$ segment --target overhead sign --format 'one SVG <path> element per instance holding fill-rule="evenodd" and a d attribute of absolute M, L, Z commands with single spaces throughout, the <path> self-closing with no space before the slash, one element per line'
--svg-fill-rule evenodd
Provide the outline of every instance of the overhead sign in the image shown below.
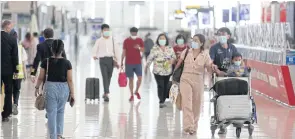
<path fill-rule="evenodd" d="M 236 22 L 237 20 L 237 7 L 232 7 L 232 21 Z"/>
<path fill-rule="evenodd" d="M 222 20 L 224 23 L 229 22 L 229 10 L 228 9 L 224 9 L 222 13 L 223 17 Z"/>
<path fill-rule="evenodd" d="M 191 6 L 186 6 L 186 9 L 198 9 L 202 7 L 199 5 L 189 5 Z"/>
<path fill-rule="evenodd" d="M 202 14 L 202 23 L 205 25 L 209 25 L 210 23 L 210 12 L 205 12 L 203 13 Z"/>
<path fill-rule="evenodd" d="M 241 4 L 240 7 L 240 13 L 239 14 L 240 20 L 250 20 L 250 4 Z"/>
<path fill-rule="evenodd" d="M 184 19 L 182 18 L 186 17 L 186 15 L 184 11 L 180 10 L 175 10 L 172 18 L 177 19 Z"/>
<path fill-rule="evenodd" d="M 102 24 L 104 21 L 104 19 L 102 18 L 95 18 L 93 19 L 89 18 L 88 21 L 90 23 Z"/>

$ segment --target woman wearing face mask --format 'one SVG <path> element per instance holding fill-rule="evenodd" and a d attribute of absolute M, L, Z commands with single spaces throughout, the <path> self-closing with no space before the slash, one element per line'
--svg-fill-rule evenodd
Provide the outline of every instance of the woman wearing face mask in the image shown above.
<path fill-rule="evenodd" d="M 211 72 L 213 65 L 208 52 L 204 51 L 205 37 L 200 34 L 196 34 L 193 38 L 190 49 L 183 51 L 177 63 L 176 70 L 181 64 L 184 60 L 184 67 L 180 81 L 180 92 L 182 96 L 183 123 L 183 127 L 185 132 L 190 134 L 194 134 L 197 130 L 199 117 L 201 110 L 201 102 L 203 97 L 204 89 L 204 80 L 205 68 Z M 184 58 L 186 54 L 186 58 Z"/>
<path fill-rule="evenodd" d="M 162 108 L 166 106 L 164 103 L 166 99 L 166 93 L 168 90 L 168 85 L 170 76 L 172 72 L 172 65 L 174 64 L 176 57 L 172 47 L 168 46 L 168 40 L 167 36 L 163 33 L 158 36 L 156 43 L 157 45 L 152 48 L 149 57 L 148 55 L 147 63 L 145 68 L 145 72 L 147 72 L 147 70 L 152 62 L 154 63 L 153 66 L 153 72 L 157 83 L 158 93 L 159 103 L 160 103 L 159 107 Z"/>
<path fill-rule="evenodd" d="M 181 34 L 177 35 L 177 36 L 175 40 L 176 45 L 173 47 L 173 49 L 177 57 L 178 60 L 180 56 L 180 54 L 183 53 L 181 52 L 189 47 L 186 45 L 186 41 L 185 37 Z"/>

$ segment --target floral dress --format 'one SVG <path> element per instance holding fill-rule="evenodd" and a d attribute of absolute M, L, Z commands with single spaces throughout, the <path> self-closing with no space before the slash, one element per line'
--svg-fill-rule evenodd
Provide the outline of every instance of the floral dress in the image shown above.
<path fill-rule="evenodd" d="M 149 56 L 147 60 L 147 65 L 150 65 L 153 61 L 153 73 L 158 75 L 165 76 L 171 75 L 172 71 L 172 65 L 170 62 L 171 60 L 175 60 L 176 58 L 175 52 L 174 51 L 172 47 L 168 46 L 165 47 L 165 50 L 163 50 L 158 46 L 156 46 L 152 48 Z"/>

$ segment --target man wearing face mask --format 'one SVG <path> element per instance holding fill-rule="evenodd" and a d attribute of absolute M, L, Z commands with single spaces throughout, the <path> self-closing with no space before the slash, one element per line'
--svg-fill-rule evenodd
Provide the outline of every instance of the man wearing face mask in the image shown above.
<path fill-rule="evenodd" d="M 9 117 L 12 112 L 12 94 L 13 88 L 12 90 L 13 80 L 13 75 L 18 72 L 17 68 L 18 62 L 18 50 L 17 41 L 14 37 L 10 35 L 10 33 L 13 27 L 13 25 L 10 21 L 6 20 L 2 22 L 1 39 L 1 83 L 4 83 L 5 93 L 5 99 L 4 104 L 3 111 L 1 114 L 2 118 L 2 122 L 7 122 L 9 121 Z"/>
<path fill-rule="evenodd" d="M 124 43 L 123 44 L 123 51 L 121 61 L 121 66 L 123 69 L 123 62 L 126 56 L 125 65 L 125 70 L 126 74 L 129 79 L 129 87 L 131 95 L 129 101 L 133 101 L 134 99 L 134 93 L 137 97 L 137 99 L 141 99 L 140 93 L 139 92 L 139 88 L 141 84 L 142 76 L 142 71 L 141 52 L 144 52 L 144 43 L 142 39 L 137 36 L 138 30 L 136 27 L 132 27 L 130 30 L 130 32 L 131 36 L 125 39 Z M 133 92 L 133 82 L 134 72 L 136 75 L 138 80 L 137 80 L 135 92 Z"/>
<path fill-rule="evenodd" d="M 225 27 L 221 28 L 217 31 L 218 39 L 219 42 L 212 46 L 209 51 L 210 55 L 211 58 L 215 66 L 213 66 L 213 70 L 218 73 L 223 72 L 227 72 L 228 69 L 231 63 L 231 61 L 233 54 L 237 53 L 237 50 L 235 46 L 228 41 L 230 39 L 231 35 L 231 33 L 229 29 Z M 225 134 L 227 131 L 227 129 L 221 127 L 218 133 L 219 134 Z"/>
<path fill-rule="evenodd" d="M 210 56 L 214 63 L 218 67 L 215 67 L 215 70 L 219 70 L 221 71 L 226 72 L 231 62 L 231 59 L 234 53 L 238 52 L 237 51 L 236 47 L 228 41 L 230 39 L 231 35 L 231 33 L 229 29 L 225 27 L 224 27 L 222 28 L 221 28 L 217 31 L 218 39 L 219 42 L 214 45 L 210 48 Z"/>
<path fill-rule="evenodd" d="M 102 35 L 98 40 L 97 39 L 93 48 L 93 59 L 96 60 L 100 59 L 99 60 L 100 65 L 101 73 L 103 80 L 104 93 L 103 98 L 105 102 L 109 102 L 109 96 L 108 96 L 110 92 L 109 89 L 113 71 L 114 66 L 118 68 L 119 66 L 117 60 L 118 59 L 116 53 L 117 55 L 117 49 L 118 47 L 114 40 L 111 36 L 110 33 L 110 29 L 109 25 L 105 24 L 104 23 L 101 27 Z"/>

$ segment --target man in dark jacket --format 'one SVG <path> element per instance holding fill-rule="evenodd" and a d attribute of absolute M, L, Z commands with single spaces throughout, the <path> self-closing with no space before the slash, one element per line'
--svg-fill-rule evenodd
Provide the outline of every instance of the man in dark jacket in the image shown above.
<path fill-rule="evenodd" d="M 49 28 L 48 28 L 44 30 L 44 37 L 47 39 L 44 42 L 37 45 L 37 51 L 36 56 L 34 60 L 32 69 L 31 70 L 31 78 L 34 83 L 35 81 L 35 77 L 38 69 L 39 63 L 43 61 L 47 58 L 51 57 L 53 55 L 51 51 L 51 49 L 52 43 L 54 39 L 53 40 L 54 33 L 53 29 Z M 65 59 L 66 57 L 66 55 L 64 51 L 63 51 L 62 55 Z"/>
<path fill-rule="evenodd" d="M 13 77 L 14 73 L 17 73 L 18 57 L 18 50 L 17 41 L 14 37 L 9 34 L 11 31 L 13 27 L 13 25 L 10 21 L 6 20 L 2 22 L 1 39 L 1 83 L 4 83 L 5 93 L 5 99 L 4 104 L 3 111 L 1 114 L 2 118 L 2 122 L 7 122 L 9 121 L 9 117 L 12 112 L 12 90 Z"/>

